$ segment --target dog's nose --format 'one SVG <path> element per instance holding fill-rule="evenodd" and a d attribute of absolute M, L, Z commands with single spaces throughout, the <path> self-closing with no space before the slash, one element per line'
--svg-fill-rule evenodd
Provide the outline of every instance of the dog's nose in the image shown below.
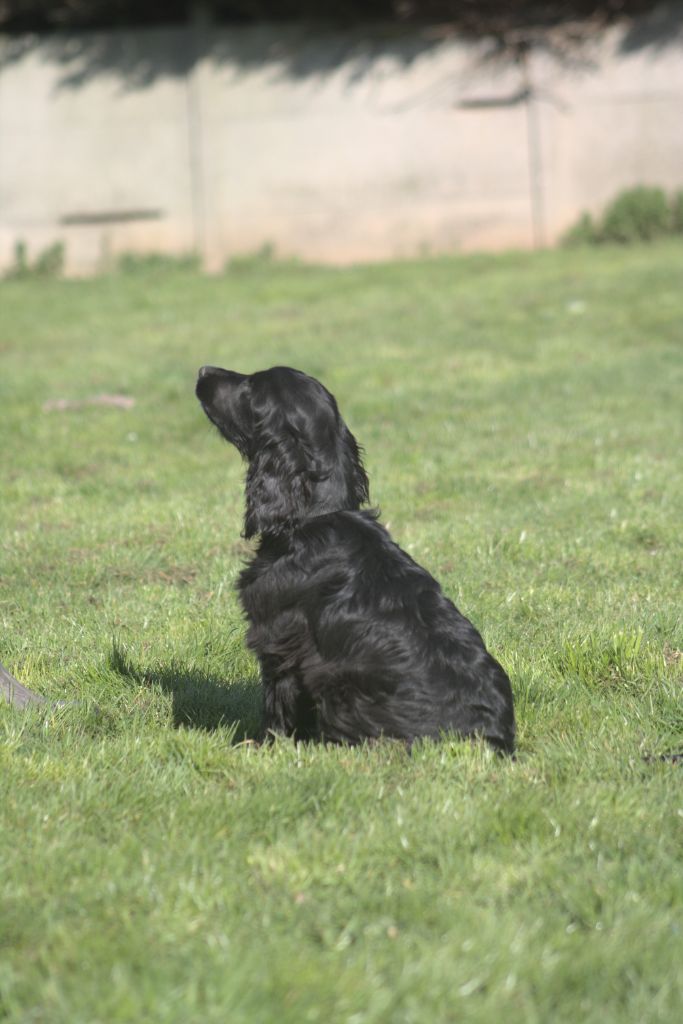
<path fill-rule="evenodd" d="M 211 365 L 205 365 L 200 367 L 198 371 L 198 379 L 201 379 L 209 373 L 214 369 Z"/>

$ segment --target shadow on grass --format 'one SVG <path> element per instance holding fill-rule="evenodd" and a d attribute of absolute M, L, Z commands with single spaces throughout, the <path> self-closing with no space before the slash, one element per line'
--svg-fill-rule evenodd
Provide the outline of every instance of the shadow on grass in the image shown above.
<path fill-rule="evenodd" d="M 124 651 L 114 641 L 109 661 L 112 670 L 139 686 L 156 687 L 172 695 L 173 721 L 175 727 L 195 728 L 212 731 L 220 727 L 234 726 L 233 743 L 239 743 L 246 739 L 258 739 L 261 731 L 261 701 L 260 686 L 254 680 L 241 680 L 229 683 L 199 669 L 183 667 L 172 663 L 168 666 L 142 669 L 135 666 Z"/>

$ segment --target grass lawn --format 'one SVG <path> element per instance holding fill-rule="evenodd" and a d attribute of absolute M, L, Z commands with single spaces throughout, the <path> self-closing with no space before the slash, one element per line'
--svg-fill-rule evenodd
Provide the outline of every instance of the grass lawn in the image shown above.
<path fill-rule="evenodd" d="M 0 1020 L 5 1024 L 112 1024 L 130 1021 L 233 1024 L 511 1022 L 667 1022 L 683 1020 L 683 766 L 646 757 L 683 748 L 683 246 L 671 243 L 649 247 L 456 258 L 338 270 L 245 263 L 219 278 L 152 266 L 91 281 L 20 280 L 0 282 L 0 660 L 24 683 L 52 698 L 78 699 L 80 706 L 49 710 L 0 707 Z M 249 547 L 240 538 L 243 466 L 206 420 L 193 395 L 195 369 L 205 361 L 248 371 L 284 362 L 323 378 L 365 450 L 373 497 L 396 539 L 437 577 L 509 672 L 516 698 L 520 756 L 510 763 L 466 743 L 423 744 L 409 756 L 393 743 L 355 749 L 243 743 L 257 728 L 260 691 L 232 584 Z M 90 404 L 45 412 L 44 402 L 123 393 L 136 401 L 130 410 Z"/>

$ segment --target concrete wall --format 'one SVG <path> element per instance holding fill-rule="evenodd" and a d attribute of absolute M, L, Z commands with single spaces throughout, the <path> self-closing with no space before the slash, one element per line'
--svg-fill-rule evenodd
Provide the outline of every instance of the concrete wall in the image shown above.
<path fill-rule="evenodd" d="M 493 59 L 490 43 L 468 44 L 433 33 L 399 37 L 388 30 L 327 35 L 296 28 L 271 27 L 228 29 L 197 25 L 173 29 L 0 40 L 0 267 L 10 265 L 17 240 L 25 241 L 33 255 L 57 239 L 65 242 L 69 272 L 95 272 L 124 251 L 200 252 L 209 270 L 268 243 L 280 254 L 333 262 L 379 259 L 440 251 L 550 245 L 583 209 L 599 210 L 618 190 L 638 182 L 683 187 L 683 41 L 675 34 L 649 33 L 647 22 L 597 35 L 572 65 L 533 50 L 524 65 Z"/>

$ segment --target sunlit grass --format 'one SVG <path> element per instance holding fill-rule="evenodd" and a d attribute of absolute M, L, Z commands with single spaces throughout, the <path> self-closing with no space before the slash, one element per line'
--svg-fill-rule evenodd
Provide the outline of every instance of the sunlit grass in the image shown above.
<path fill-rule="evenodd" d="M 21 712 L 0 705 L 0 1020 L 11 1022 L 354 1022 L 672 1022 L 683 1012 L 682 768 L 656 755 L 683 749 L 682 510 L 683 248 L 666 246 L 438 260 L 337 271 L 254 262 L 216 279 L 152 265 L 89 282 L 0 282 L 0 659 L 22 682 L 51 698 L 78 699 L 78 706 Z M 469 745 L 425 743 L 408 755 L 393 743 L 358 749 L 252 745 L 260 714 L 257 670 L 247 651 L 233 583 L 249 547 L 240 539 L 243 466 L 207 423 L 192 394 L 196 368 L 205 361 L 247 371 L 284 362 L 323 378 L 365 450 L 373 497 L 396 539 L 434 574 L 478 627 L 513 679 L 519 730 L 519 759 L 507 763 Z M 42 411 L 51 399 L 82 401 L 104 393 L 134 398 L 130 411 L 90 403 L 63 411 Z"/>

